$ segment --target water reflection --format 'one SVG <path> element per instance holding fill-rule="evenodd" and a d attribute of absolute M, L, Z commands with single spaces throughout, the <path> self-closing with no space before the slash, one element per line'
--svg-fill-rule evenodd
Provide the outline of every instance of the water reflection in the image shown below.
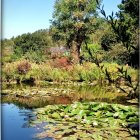
<path fill-rule="evenodd" d="M 30 125 L 29 124 L 31 120 L 35 119 L 35 116 L 33 115 L 31 110 L 27 109 L 21 108 L 18 107 L 13 104 L 2 104 L 2 140 L 33 140 L 39 140 L 35 138 L 34 139 L 34 135 L 39 132 L 41 132 L 35 127 L 36 128 L 30 127 Z M 46 140 L 53 140 L 50 138 L 46 138 Z"/>
<path fill-rule="evenodd" d="M 86 85 L 77 86 L 67 85 L 57 85 L 51 84 L 53 85 L 43 86 L 38 86 L 40 87 L 25 85 L 9 85 L 9 87 L 6 86 L 2 88 L 4 89 L 8 89 L 10 91 L 8 92 L 14 91 L 14 94 L 10 95 L 8 95 L 5 93 L 2 94 L 2 102 L 7 103 L 13 103 L 21 107 L 23 106 L 24 107 L 32 109 L 33 108 L 43 107 L 49 104 L 70 104 L 76 101 L 90 101 L 101 102 L 116 103 L 127 104 L 126 100 L 124 99 L 126 98 L 124 94 L 122 93 L 118 93 L 114 87 L 104 86 L 102 86 L 102 87 L 98 85 L 94 86 Z M 18 94 L 18 92 L 23 92 L 20 94 Z M 49 94 L 47 93 L 48 94 L 45 93 L 49 91 Z M 16 94 L 15 92 L 16 90 Z"/>

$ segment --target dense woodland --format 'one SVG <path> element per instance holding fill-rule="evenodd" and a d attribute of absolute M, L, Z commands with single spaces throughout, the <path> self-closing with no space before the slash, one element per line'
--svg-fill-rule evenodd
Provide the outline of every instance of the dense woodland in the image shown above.
<path fill-rule="evenodd" d="M 31 81 L 36 82 L 41 80 L 46 81 L 62 82 L 69 81 L 84 81 L 92 83 L 93 81 L 97 81 L 102 84 L 103 83 L 118 83 L 118 79 L 124 79 L 129 87 L 131 87 L 135 92 L 138 85 L 136 82 L 138 80 L 137 71 L 139 67 L 139 46 L 138 42 L 139 20 L 139 0 L 122 0 L 122 4 L 118 5 L 119 11 L 108 16 L 101 5 L 101 1 L 90 0 L 90 2 L 86 0 L 57 0 L 54 7 L 53 19 L 51 21 L 51 25 L 49 29 L 42 29 L 32 33 L 26 33 L 10 39 L 6 39 L 2 40 L 2 82 L 9 82 L 16 81 L 19 83 L 23 81 Z"/>

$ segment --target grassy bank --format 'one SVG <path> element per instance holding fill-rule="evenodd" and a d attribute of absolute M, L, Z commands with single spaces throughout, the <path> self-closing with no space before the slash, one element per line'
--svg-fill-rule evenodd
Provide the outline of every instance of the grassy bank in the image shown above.
<path fill-rule="evenodd" d="M 136 93 L 137 96 L 138 91 L 137 91 L 138 71 L 138 70 L 131 67 L 127 65 L 123 66 L 121 66 L 116 63 L 101 63 L 98 65 L 94 63 L 88 62 L 84 62 L 83 64 L 71 65 L 73 64 L 65 65 L 62 63 L 56 63 L 51 60 L 44 63 L 34 63 L 28 60 L 23 59 L 18 61 L 9 63 L 5 63 L 2 68 L 2 82 L 5 83 L 9 83 L 9 84 L 13 82 L 20 83 L 24 82 L 29 84 L 29 83 L 37 85 L 44 85 L 50 83 L 55 84 L 78 85 L 107 85 L 111 85 L 112 84 L 122 91 L 128 93 Z"/>
<path fill-rule="evenodd" d="M 44 81 L 63 82 L 72 81 L 83 82 L 83 81 L 92 83 L 92 82 L 96 81 L 101 82 L 105 82 L 107 79 L 106 72 L 105 74 L 105 69 L 107 69 L 110 74 L 111 79 L 117 79 L 119 76 L 118 68 L 119 68 L 123 67 L 121 66 L 116 63 L 101 63 L 100 66 L 104 66 L 102 71 L 95 63 L 86 62 L 81 65 L 77 64 L 78 65 L 69 65 L 61 67 L 52 65 L 50 61 L 43 63 L 38 64 L 31 62 L 27 60 L 20 60 L 15 62 L 9 63 L 5 63 L 5 65 L 3 65 L 2 72 L 2 81 L 5 82 L 9 82 L 9 83 L 16 80 L 23 81 L 29 80 L 31 81 L 32 80 L 37 83 L 39 81 Z M 128 69 L 127 70 L 127 72 L 132 78 L 132 82 L 134 82 L 138 80 L 138 70 L 137 70 L 126 65 L 125 67 L 124 65 L 124 70 Z"/>

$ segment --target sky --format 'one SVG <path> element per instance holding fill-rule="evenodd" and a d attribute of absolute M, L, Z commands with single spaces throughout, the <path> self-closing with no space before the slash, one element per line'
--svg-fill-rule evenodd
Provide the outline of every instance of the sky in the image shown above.
<path fill-rule="evenodd" d="M 54 10 L 53 8 L 55 1 L 56 0 L 2 0 L 2 38 L 6 38 L 8 39 L 12 37 L 15 37 L 24 33 L 28 33 L 29 32 L 31 33 L 41 29 L 44 29 L 49 28 L 50 24 L 50 19 L 52 19 L 52 15 Z M 117 5 L 121 3 L 121 0 L 103 0 L 102 4 L 104 4 L 104 10 L 105 10 L 107 15 L 111 14 L 113 10 L 113 12 L 119 11 L 118 10 Z"/>

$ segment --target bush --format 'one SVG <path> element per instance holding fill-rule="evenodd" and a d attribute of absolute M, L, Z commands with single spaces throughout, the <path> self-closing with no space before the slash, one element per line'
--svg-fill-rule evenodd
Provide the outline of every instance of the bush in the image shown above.
<path fill-rule="evenodd" d="M 28 61 L 24 60 L 25 61 L 21 61 L 17 66 L 17 69 L 19 74 L 27 74 L 25 73 L 29 72 L 30 68 L 31 70 L 31 65 Z"/>
<path fill-rule="evenodd" d="M 82 52 L 81 53 L 83 56 L 85 60 L 92 61 L 94 60 L 95 56 L 97 53 L 98 52 L 101 50 L 101 46 L 97 44 L 88 44 L 87 46 L 83 46 L 82 48 Z"/>
<path fill-rule="evenodd" d="M 129 54 L 130 55 L 127 49 L 122 46 L 122 44 L 117 44 L 113 46 L 109 51 L 105 53 L 103 57 L 104 61 L 109 62 L 115 62 L 121 65 L 122 64 L 127 64 L 130 60 Z"/>
<path fill-rule="evenodd" d="M 38 63 L 43 62 L 45 62 L 46 59 L 44 54 L 40 51 L 35 51 L 37 52 L 33 51 L 29 51 L 31 52 L 27 52 L 24 56 L 24 58 L 29 60 L 30 61 Z"/>
<path fill-rule="evenodd" d="M 40 67 L 41 66 L 35 63 L 31 63 L 31 65 L 32 69 L 29 71 L 28 72 L 27 74 L 26 72 L 25 79 L 32 79 L 32 78 L 36 80 L 37 82 L 37 80 L 41 80 L 42 75 Z"/>
<path fill-rule="evenodd" d="M 60 82 L 62 82 L 64 79 L 62 74 L 62 70 L 55 68 L 54 68 L 51 73 L 51 77 L 53 81 Z"/>
<path fill-rule="evenodd" d="M 116 80 L 119 76 L 118 69 L 122 67 L 116 63 L 102 63 L 98 64 L 101 66 L 98 66 L 94 63 L 89 62 L 85 62 L 81 65 L 77 64 L 78 65 L 74 65 L 66 69 L 59 68 L 55 68 L 50 65 L 50 63 L 42 63 L 38 64 L 36 63 L 32 63 L 26 60 L 21 60 L 16 62 L 8 63 L 4 64 L 2 70 L 2 81 L 7 81 L 18 80 L 21 82 L 27 80 L 33 79 L 36 81 L 41 81 L 39 80 L 46 81 L 53 81 L 57 82 L 68 81 L 81 81 L 92 82 L 96 80 L 97 81 L 101 82 L 105 80 L 107 78 L 106 73 L 106 68 L 110 75 L 111 79 L 115 81 L 115 78 Z M 132 76 L 132 81 L 134 81 L 138 80 L 138 71 L 134 69 L 127 65 L 125 65 L 124 68 L 125 71 L 127 69 L 128 74 Z M 102 67 L 103 66 L 102 70 L 100 67 Z"/>
<path fill-rule="evenodd" d="M 2 66 L 2 81 L 5 81 L 6 79 L 6 82 L 11 82 L 9 81 L 15 80 L 17 68 L 16 70 L 16 63 L 6 63 L 6 64 Z"/>
<path fill-rule="evenodd" d="M 68 57 L 60 57 L 62 58 L 57 58 L 53 60 L 55 61 L 52 61 L 50 65 L 55 68 L 65 68 L 70 65 L 71 65 L 70 61 Z"/>
<path fill-rule="evenodd" d="M 72 71 L 71 70 L 71 74 L 74 80 L 79 81 L 93 82 L 94 80 L 98 80 L 104 77 L 104 75 L 100 69 L 95 65 L 97 64 L 92 63 L 88 62 L 90 63 L 85 63 L 82 65 L 75 65 Z"/>

